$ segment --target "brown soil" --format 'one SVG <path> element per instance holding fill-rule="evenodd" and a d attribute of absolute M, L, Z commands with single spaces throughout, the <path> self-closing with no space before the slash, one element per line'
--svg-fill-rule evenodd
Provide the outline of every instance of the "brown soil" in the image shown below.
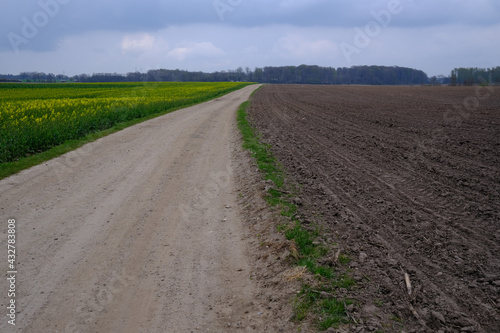
<path fill-rule="evenodd" d="M 362 330 L 445 332 L 500 332 L 500 88 L 316 86 L 286 85 L 267 85 L 255 94 L 249 113 L 262 135 L 286 170 L 290 182 L 302 184 L 299 202 L 303 202 L 299 212 L 305 224 L 318 223 L 324 228 L 325 238 L 332 238 L 352 259 L 349 265 L 358 286 L 347 294 L 357 301 L 353 316 L 358 323 L 354 331 Z M 410 295 L 405 280 L 405 273 L 409 274 L 412 287 Z"/>

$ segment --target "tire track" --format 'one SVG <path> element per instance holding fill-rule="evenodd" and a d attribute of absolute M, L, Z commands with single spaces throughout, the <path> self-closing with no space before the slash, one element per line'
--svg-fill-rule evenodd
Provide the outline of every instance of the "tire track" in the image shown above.
<path fill-rule="evenodd" d="M 275 146 L 273 150 L 293 178 L 303 185 L 304 202 L 308 202 L 303 213 L 311 219 L 319 212 L 332 230 L 344 235 L 348 238 L 340 241 L 356 255 L 361 251 L 367 252 L 372 259 L 361 269 L 372 277 L 376 269 L 375 279 L 395 305 L 399 316 L 432 330 L 443 326 L 436 318 L 445 316 L 447 327 L 451 329 L 464 328 L 487 332 L 499 322 L 498 303 L 500 292 L 492 283 L 500 277 L 496 269 L 500 264 L 495 254 L 499 249 L 498 219 L 493 212 L 500 210 L 495 175 L 498 164 L 484 162 L 494 160 L 494 155 L 485 156 L 481 161 L 468 163 L 474 159 L 464 154 L 465 150 L 453 143 L 444 150 L 431 144 L 432 152 L 443 160 L 439 161 L 422 154 L 407 162 L 391 157 L 407 153 L 403 147 L 412 147 L 412 139 L 422 143 L 422 135 L 433 128 L 426 129 L 440 114 L 431 110 L 445 103 L 450 106 L 462 97 L 447 96 L 441 91 L 427 101 L 419 96 L 431 93 L 425 88 L 331 87 L 267 86 L 256 94 L 251 112 L 265 140 Z M 417 292 L 411 297 L 406 296 L 401 270 L 409 272 Z M 419 106 L 420 117 L 406 111 L 396 115 L 394 110 L 398 103 L 403 107 L 419 103 L 426 106 L 428 110 Z M 497 95 L 476 116 L 485 115 L 487 120 L 500 100 Z M 398 126 L 389 133 L 380 124 L 391 122 L 391 117 L 399 119 Z M 475 135 L 473 129 L 463 133 L 451 132 L 447 134 L 454 140 L 463 140 L 462 136 Z M 481 185 L 457 186 L 457 181 L 464 178 L 479 184 L 490 184 L 490 189 Z M 486 123 L 481 117 L 479 122 L 467 122 L 464 128 Z M 403 284 L 395 289 L 391 282 L 400 280 Z M 492 146 L 491 140 L 481 141 Z M 368 136 L 377 143 L 369 143 Z M 390 102 L 391 108 L 387 109 L 385 104 Z M 460 89 L 466 95 L 471 93 Z"/>

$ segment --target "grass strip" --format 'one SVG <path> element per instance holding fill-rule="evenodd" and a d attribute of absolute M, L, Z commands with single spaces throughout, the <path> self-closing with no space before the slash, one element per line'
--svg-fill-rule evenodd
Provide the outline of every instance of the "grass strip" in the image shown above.
<path fill-rule="evenodd" d="M 292 195 L 285 190 L 285 173 L 278 161 L 272 154 L 270 145 L 261 142 L 259 134 L 249 121 L 247 110 L 250 100 L 240 106 L 237 112 L 237 122 L 243 137 L 243 148 L 249 150 L 254 158 L 259 169 L 262 173 L 265 180 L 271 181 L 274 185 L 266 194 L 265 199 L 270 206 L 279 208 L 282 216 L 289 217 L 291 222 L 285 225 L 279 225 L 278 230 L 284 233 L 285 237 L 296 244 L 298 255 L 294 261 L 295 265 L 304 266 L 318 279 L 314 287 L 308 284 L 304 284 L 295 301 L 294 308 L 294 320 L 301 321 L 311 315 L 319 330 L 323 331 L 331 327 L 335 327 L 350 322 L 345 308 L 353 301 L 337 299 L 333 296 L 336 288 L 350 288 L 355 284 L 354 280 L 345 274 L 338 274 L 333 268 L 319 263 L 319 259 L 329 252 L 328 248 L 316 241 L 320 235 L 320 229 L 309 231 L 295 218 L 298 207 L 292 202 Z M 343 264 L 349 262 L 348 257 L 344 256 L 339 262 Z"/>

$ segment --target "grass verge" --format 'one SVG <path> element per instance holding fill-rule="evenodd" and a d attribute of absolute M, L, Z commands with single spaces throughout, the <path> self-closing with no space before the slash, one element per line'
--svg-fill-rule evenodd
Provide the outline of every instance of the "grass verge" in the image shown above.
<path fill-rule="evenodd" d="M 169 113 L 214 99 L 221 97 L 243 87 L 239 87 L 235 89 L 189 103 L 178 105 L 164 110 L 158 113 L 151 114 L 147 116 L 130 120 L 125 122 L 119 123 L 107 129 L 89 134 L 81 138 L 67 141 L 62 144 L 49 149 L 43 152 L 29 156 L 20 158 L 17 161 L 0 163 L 0 180 L 8 177 L 12 175 L 60 156 L 79 148 L 87 144 L 95 141 L 101 138 L 117 132 L 126 128 L 146 121 Z"/>
<path fill-rule="evenodd" d="M 274 183 L 273 187 L 268 190 L 265 199 L 270 206 L 279 208 L 281 215 L 289 218 L 290 223 L 279 225 L 278 230 L 282 232 L 289 241 L 293 241 L 297 250 L 297 254 L 294 259 L 294 265 L 307 267 L 308 271 L 317 278 L 313 286 L 305 282 L 294 303 L 294 320 L 299 321 L 311 317 L 319 330 L 325 330 L 331 327 L 337 327 L 350 321 L 346 308 L 353 301 L 338 299 L 334 296 L 336 288 L 351 288 L 354 284 L 354 280 L 345 274 L 340 274 L 331 267 L 319 263 L 319 259 L 329 253 L 329 248 L 316 241 L 320 236 L 320 229 L 312 230 L 306 229 L 295 216 L 298 208 L 293 202 L 292 196 L 285 188 L 285 174 L 281 166 L 272 153 L 269 145 L 262 143 L 256 130 L 248 120 L 247 108 L 251 102 L 247 101 L 240 106 L 237 112 L 237 122 L 243 137 L 243 147 L 251 152 L 259 169 L 263 174 L 264 179 Z M 338 264 L 345 264 L 350 260 L 345 255 Z"/>

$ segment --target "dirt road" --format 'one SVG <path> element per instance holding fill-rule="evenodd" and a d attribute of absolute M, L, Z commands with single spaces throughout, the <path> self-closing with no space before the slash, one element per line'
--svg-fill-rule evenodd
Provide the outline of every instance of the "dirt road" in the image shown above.
<path fill-rule="evenodd" d="M 99 140 L 78 150 L 0 182 L 0 208 L 3 227 L 0 248 L 5 250 L 1 270 L 7 273 L 7 219 L 14 218 L 17 224 L 18 273 L 16 283 L 16 327 L 7 324 L 7 280 L 2 278 L 0 285 L 1 332 L 233 332 L 238 325 L 238 331 L 264 331 L 263 310 L 254 300 L 256 287 L 250 279 L 250 265 L 245 244 L 242 240 L 244 227 L 236 203 L 231 154 L 238 137 L 234 119 L 236 109 L 258 86 L 250 86 L 215 100 L 148 121 Z"/>

